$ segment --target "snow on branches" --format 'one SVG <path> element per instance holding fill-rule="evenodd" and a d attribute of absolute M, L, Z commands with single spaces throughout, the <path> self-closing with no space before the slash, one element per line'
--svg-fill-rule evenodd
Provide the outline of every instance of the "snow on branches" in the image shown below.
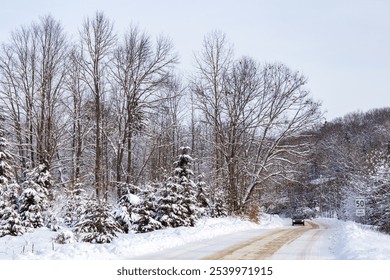
<path fill-rule="evenodd" d="M 111 206 L 105 200 L 90 199 L 87 204 L 85 211 L 79 222 L 75 226 L 74 231 L 81 236 L 82 241 L 93 243 L 109 243 L 117 236 L 116 233 L 121 231 L 120 227 L 115 220 L 113 215 L 111 211 Z"/>

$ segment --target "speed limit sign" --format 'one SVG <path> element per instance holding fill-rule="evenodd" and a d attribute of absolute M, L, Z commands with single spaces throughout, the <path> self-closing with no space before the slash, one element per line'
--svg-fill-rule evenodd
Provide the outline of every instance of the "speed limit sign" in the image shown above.
<path fill-rule="evenodd" d="M 364 209 L 365 207 L 365 199 L 363 198 L 356 198 L 355 201 L 355 207 L 358 209 Z"/>
<path fill-rule="evenodd" d="M 365 216 L 365 206 L 366 202 L 364 198 L 356 198 L 355 201 L 356 212 L 356 216 L 360 217 Z"/>

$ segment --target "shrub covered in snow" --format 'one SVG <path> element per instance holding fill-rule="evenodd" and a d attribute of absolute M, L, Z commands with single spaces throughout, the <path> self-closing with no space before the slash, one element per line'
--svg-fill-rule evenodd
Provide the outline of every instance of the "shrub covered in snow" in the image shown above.
<path fill-rule="evenodd" d="M 219 198 L 215 198 L 213 205 L 211 207 L 211 217 L 216 218 L 223 217 L 227 217 L 228 215 L 227 209 L 223 199 Z"/>
<path fill-rule="evenodd" d="M 74 243 L 76 240 L 75 236 L 73 232 L 69 230 L 64 230 L 60 232 L 59 232 L 54 241 L 59 244 L 65 244 Z"/>
<path fill-rule="evenodd" d="M 90 199 L 87 204 L 85 212 L 80 219 L 80 221 L 76 224 L 74 229 L 77 234 L 80 234 L 82 241 L 93 243 L 109 243 L 117 236 L 116 233 L 121 231 L 120 227 L 114 218 L 111 211 L 111 207 L 106 201 L 102 200 Z"/>

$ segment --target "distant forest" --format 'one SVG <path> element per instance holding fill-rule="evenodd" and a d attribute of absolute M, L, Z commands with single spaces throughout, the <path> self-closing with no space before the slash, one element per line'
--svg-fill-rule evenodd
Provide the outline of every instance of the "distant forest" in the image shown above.
<path fill-rule="evenodd" d="M 261 63 L 248 56 L 236 57 L 232 45 L 221 31 L 207 33 L 194 56 L 194 70 L 186 76 L 178 71 L 179 60 L 173 42 L 163 35 L 153 38 L 137 26 L 130 26 L 124 34 L 115 33 L 113 22 L 99 11 L 94 16 L 85 19 L 76 38 L 71 39 L 59 21 L 47 15 L 30 24 L 14 29 L 8 42 L 2 42 L 0 50 L 0 195 L 2 199 L 0 206 L 0 235 L 22 233 L 24 228 L 65 223 L 85 233 L 90 231 L 88 221 L 113 218 L 110 229 L 121 231 L 135 230 L 142 232 L 170 226 L 192 226 L 200 216 L 241 215 L 257 221 L 261 212 L 289 215 L 297 211 L 312 217 L 321 215 L 359 221 L 375 226 L 384 231 L 390 232 L 389 156 L 390 152 L 390 108 L 377 109 L 364 113 L 353 113 L 326 123 L 321 112 L 321 104 L 311 98 L 304 75 L 280 63 Z M 366 199 L 366 216 L 356 218 L 354 202 L 358 196 Z M 109 242 L 109 237 L 84 236 L 87 242 Z"/>

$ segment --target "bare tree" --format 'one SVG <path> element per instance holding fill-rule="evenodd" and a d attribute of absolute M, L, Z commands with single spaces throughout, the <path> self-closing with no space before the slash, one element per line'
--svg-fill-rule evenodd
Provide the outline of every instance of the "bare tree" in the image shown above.
<path fill-rule="evenodd" d="M 222 153 L 226 164 L 227 174 L 227 189 L 229 204 L 233 211 L 237 211 L 240 207 L 241 187 L 247 183 L 247 177 L 245 173 L 248 172 L 246 161 L 250 158 L 249 151 L 251 148 L 251 140 L 256 130 L 262 110 L 262 106 L 267 106 L 263 104 L 262 91 L 263 82 L 260 76 L 259 66 L 252 59 L 244 58 L 234 62 L 230 71 L 224 74 L 226 82 L 221 95 L 222 100 L 221 107 L 221 117 L 223 125 L 223 130 L 218 134 L 220 145 L 219 149 Z"/>
<path fill-rule="evenodd" d="M 82 178 L 88 170 L 82 170 L 83 165 L 83 156 L 87 140 L 86 137 L 90 132 L 90 128 L 94 126 L 90 119 L 88 111 L 86 106 L 90 96 L 87 92 L 88 86 L 83 82 L 82 75 L 82 68 L 80 62 L 82 59 L 82 55 L 80 49 L 76 46 L 74 46 L 69 53 L 68 66 L 67 65 L 68 73 L 66 79 L 66 88 L 68 93 L 67 98 L 64 99 L 64 106 L 68 109 L 69 125 L 68 129 L 69 133 L 71 156 L 71 179 L 71 186 L 82 182 Z"/>
<path fill-rule="evenodd" d="M 19 154 L 23 167 L 34 167 L 38 162 L 46 161 L 50 166 L 59 148 L 63 125 L 61 101 L 65 74 L 65 57 L 67 53 L 66 36 L 60 23 L 56 21 L 50 16 L 40 18 L 39 22 L 27 27 L 22 27 L 13 32 L 9 43 L 2 46 L 2 53 L 0 61 L 1 81 L 1 93 L 4 98 L 4 106 L 10 119 L 12 119 L 12 125 L 18 145 Z"/>
<path fill-rule="evenodd" d="M 309 129 L 319 119 L 319 104 L 311 100 L 308 92 L 304 88 L 306 81 L 304 77 L 297 72 L 293 72 L 282 64 L 266 65 L 262 67 L 250 58 L 243 58 L 235 61 L 223 35 L 214 32 L 210 37 L 206 37 L 202 54 L 196 57 L 198 72 L 196 77 L 192 82 L 192 89 L 196 97 L 198 106 L 206 122 L 212 129 L 214 140 L 210 139 L 215 151 L 215 165 L 228 198 L 229 208 L 231 212 L 241 211 L 251 200 L 256 190 L 266 181 L 278 176 L 286 177 L 287 166 L 293 166 L 295 158 L 304 156 L 307 151 L 303 142 L 290 140 L 301 137 L 301 133 Z"/>
<path fill-rule="evenodd" d="M 188 107 L 185 103 L 185 90 L 180 80 L 175 78 L 170 81 L 167 87 L 161 90 L 161 96 L 162 98 L 157 106 L 156 110 L 149 114 L 150 122 L 148 133 L 153 142 L 148 145 L 152 147 L 150 153 L 150 159 L 148 163 L 149 170 L 149 178 L 152 180 L 164 180 L 164 176 L 168 175 L 172 166 L 172 159 L 174 159 L 185 139 L 182 122 L 185 111 Z"/>
<path fill-rule="evenodd" d="M 84 21 L 82 29 L 80 33 L 82 45 L 82 58 L 80 61 L 83 72 L 83 79 L 92 94 L 93 99 L 93 103 L 95 127 L 95 165 L 94 170 L 96 194 L 99 198 L 99 190 L 105 188 L 104 177 L 104 171 L 102 167 L 103 161 L 103 142 L 102 144 L 103 130 L 102 126 L 104 117 L 103 110 L 105 101 L 106 87 L 106 78 L 108 66 L 110 59 L 110 55 L 116 41 L 116 37 L 113 30 L 113 25 L 107 17 L 101 12 L 97 12 L 92 19 L 88 18 Z"/>
<path fill-rule="evenodd" d="M 287 179 L 292 179 L 288 175 L 289 171 L 293 171 L 298 159 L 309 156 L 310 144 L 307 140 L 310 135 L 308 133 L 321 118 L 320 104 L 314 101 L 309 97 L 309 93 L 304 87 L 306 83 L 305 77 L 297 72 L 292 71 L 282 64 L 275 64 L 271 65 L 265 65 L 261 73 L 262 85 L 262 89 L 257 98 L 257 105 L 254 107 L 255 125 L 251 127 L 250 148 L 252 155 L 248 164 L 248 179 L 243 189 L 241 200 L 242 206 L 250 201 L 251 195 L 269 179 L 280 177 Z"/>
<path fill-rule="evenodd" d="M 205 36 L 203 43 L 203 47 L 201 51 L 195 55 L 196 68 L 196 72 L 195 76 L 191 78 L 190 86 L 191 90 L 195 97 L 196 105 L 196 109 L 200 111 L 210 132 L 210 137 L 205 137 L 203 141 L 208 142 L 213 149 L 209 152 L 213 158 L 212 170 L 214 174 L 215 182 L 220 181 L 216 184 L 224 184 L 223 174 L 224 160 L 221 149 L 221 134 L 223 131 L 223 126 L 221 113 L 223 92 L 225 85 L 225 78 L 226 72 L 230 69 L 233 58 L 233 51 L 232 47 L 227 41 L 225 34 L 219 31 L 215 31 Z"/>
<path fill-rule="evenodd" d="M 114 55 L 114 65 L 112 71 L 116 84 L 115 91 L 117 95 L 115 104 L 117 109 L 119 138 L 118 136 L 116 167 L 117 171 L 116 180 L 121 181 L 124 175 L 127 183 L 131 182 L 133 175 L 133 138 L 136 133 L 141 131 L 145 125 L 147 111 L 157 106 L 158 101 L 165 97 L 159 95 L 159 91 L 169 83 L 172 68 L 177 62 L 177 58 L 173 51 L 173 45 L 167 38 L 160 36 L 153 45 L 152 39 L 146 33 L 142 32 L 136 27 L 131 27 L 125 35 L 123 42 L 116 49 Z M 123 171 L 123 161 L 125 157 L 125 152 L 127 159 L 126 167 Z"/>

